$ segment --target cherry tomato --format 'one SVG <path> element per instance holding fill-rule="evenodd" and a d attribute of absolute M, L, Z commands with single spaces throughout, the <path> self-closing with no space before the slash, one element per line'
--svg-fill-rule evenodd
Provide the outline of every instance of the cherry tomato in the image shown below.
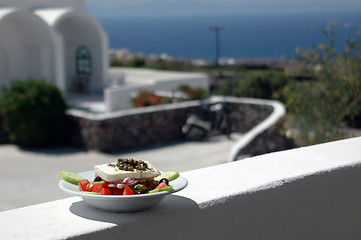
<path fill-rule="evenodd" d="M 100 191 L 100 194 L 103 195 L 112 195 L 113 193 L 111 188 L 107 186 L 103 186 Z"/>
<path fill-rule="evenodd" d="M 113 189 L 113 195 L 123 195 L 124 189 L 114 188 Z"/>
<path fill-rule="evenodd" d="M 103 184 L 98 184 L 100 185 L 94 185 L 92 191 L 93 192 L 100 193 L 101 190 L 103 186 Z"/>
<path fill-rule="evenodd" d="M 79 191 L 86 191 L 91 192 L 94 186 L 90 183 L 88 179 L 86 179 L 78 183 L 79 189 Z"/>
<path fill-rule="evenodd" d="M 162 187 L 167 187 L 168 186 L 165 182 L 161 182 L 155 189 L 164 188 Z"/>
<path fill-rule="evenodd" d="M 134 195 L 134 193 L 132 189 L 127 185 L 126 185 L 124 189 L 123 195 Z"/>

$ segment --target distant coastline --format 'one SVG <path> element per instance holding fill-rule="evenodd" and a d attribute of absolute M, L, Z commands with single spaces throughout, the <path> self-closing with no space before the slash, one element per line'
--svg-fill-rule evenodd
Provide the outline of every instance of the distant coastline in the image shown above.
<path fill-rule="evenodd" d="M 293 58 L 296 47 L 308 47 L 326 40 L 321 34 L 311 31 L 312 28 L 325 28 L 328 21 L 336 18 L 340 20 L 340 24 L 337 29 L 338 47 L 343 48 L 342 39 L 346 36 L 353 34 L 356 28 L 361 26 L 361 14 L 351 13 L 343 13 L 335 14 L 329 14 L 295 15 L 237 16 L 216 17 L 162 18 L 137 18 L 133 17 L 99 18 L 100 22 L 109 36 L 109 47 L 113 49 L 128 49 L 134 53 L 140 53 L 148 56 L 161 54 L 191 60 L 198 60 L 215 61 L 215 34 L 208 27 L 216 25 L 225 27 L 220 33 L 221 59 L 270 59 Z"/>
<path fill-rule="evenodd" d="M 140 57 L 149 60 L 154 60 L 161 59 L 167 61 L 189 62 L 195 65 L 200 65 L 198 66 L 213 64 L 215 63 L 215 60 L 195 59 L 191 59 L 181 58 L 176 56 L 172 56 L 164 53 L 158 55 L 154 54 L 148 55 L 141 53 L 133 53 L 128 49 L 109 49 L 109 60 L 117 60 L 125 62 L 131 60 L 135 57 Z M 221 66 L 222 65 L 265 65 L 269 66 L 280 65 L 280 64 L 284 65 L 288 63 L 290 59 L 282 58 L 220 58 L 219 62 Z"/>

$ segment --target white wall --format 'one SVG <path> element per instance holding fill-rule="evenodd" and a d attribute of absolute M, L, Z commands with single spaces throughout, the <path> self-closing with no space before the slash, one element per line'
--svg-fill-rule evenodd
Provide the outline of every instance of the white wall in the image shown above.
<path fill-rule="evenodd" d="M 110 78 L 116 79 L 124 76 L 124 85 L 114 86 L 110 86 L 104 89 L 104 96 L 107 112 L 117 111 L 132 108 L 131 97 L 139 90 L 145 90 L 154 91 L 158 90 L 165 91 L 172 91 L 177 90 L 180 85 L 187 85 L 194 88 L 198 88 L 199 87 L 208 91 L 210 86 L 209 79 L 206 74 L 196 73 L 155 70 L 146 69 L 126 68 L 112 68 L 110 71 Z"/>
<path fill-rule="evenodd" d="M 42 20 L 30 13 L 23 12 L 19 12 L 11 15 L 4 19 L 0 23 L 0 50 L 2 53 L 2 68 L 6 69 L 2 75 L 1 73 L 1 85 L 8 85 L 14 80 L 23 80 L 29 78 L 43 79 L 51 82 L 55 82 L 54 65 L 54 47 L 51 34 L 50 29 Z"/>
<path fill-rule="evenodd" d="M 149 210 L 133 213 L 111 213 L 98 210 L 89 206 L 79 198 L 75 197 L 8 211 L 0 213 L 1 226 L 0 233 L 3 239 L 118 239 L 156 239 L 160 240 L 179 239 L 238 239 L 257 240 L 261 239 L 276 240 L 284 239 L 301 240 L 309 239 L 346 240 L 355 240 L 361 237 L 361 147 L 361 137 L 264 155 L 216 166 L 181 173 L 189 182 L 188 186 L 180 192 L 167 197 L 159 204 Z"/>
<path fill-rule="evenodd" d="M 112 87 L 106 87 L 104 90 L 104 95 L 105 107 L 107 112 L 112 112 L 126 109 L 130 109 L 133 107 L 132 104 L 131 99 L 133 95 L 133 94 L 137 92 L 138 87 L 143 88 L 145 88 L 150 85 L 140 85 L 138 86 L 134 86 Z"/>
<path fill-rule="evenodd" d="M 7 21 L 0 24 L 0 47 L 2 54 L 3 58 L 2 62 L 7 69 L 3 74 L 4 78 L 0 79 L 2 86 L 9 84 L 12 77 L 21 77 L 21 71 L 16 71 L 15 65 L 11 64 L 14 60 L 20 63 L 22 62 L 16 57 L 20 55 L 21 48 L 19 49 L 22 43 L 21 38 L 22 40 L 20 33 L 13 26 L 12 22 Z M 14 49 L 16 51 L 10 51 L 10 49 Z M 21 64 L 20 64 L 19 68 L 21 69 Z"/>
<path fill-rule="evenodd" d="M 107 61 L 104 57 L 103 50 L 104 46 L 107 46 L 106 40 L 103 33 L 95 24 L 95 23 L 89 20 L 89 16 L 85 15 L 70 15 L 63 19 L 57 24 L 56 29 L 63 37 L 65 49 L 64 50 L 64 60 L 66 72 L 65 74 L 67 90 L 71 91 L 74 80 L 77 76 L 76 70 L 75 57 L 76 50 L 81 46 L 85 46 L 89 50 L 91 55 L 92 71 L 88 88 L 90 92 L 101 92 L 104 86 L 104 82 L 107 78 L 107 66 L 106 66 Z"/>

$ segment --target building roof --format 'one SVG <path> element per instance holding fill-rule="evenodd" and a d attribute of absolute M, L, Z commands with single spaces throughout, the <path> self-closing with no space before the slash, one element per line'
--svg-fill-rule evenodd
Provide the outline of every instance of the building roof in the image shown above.
<path fill-rule="evenodd" d="M 7 8 L 0 8 L 0 21 L 5 17 L 10 14 L 17 11 L 17 9 L 15 8 L 9 7 L 5 7 Z"/>
<path fill-rule="evenodd" d="M 41 18 L 50 26 L 54 26 L 58 21 L 61 17 L 73 11 L 71 8 L 54 8 L 52 9 L 40 9 L 35 11 L 35 14 Z"/>

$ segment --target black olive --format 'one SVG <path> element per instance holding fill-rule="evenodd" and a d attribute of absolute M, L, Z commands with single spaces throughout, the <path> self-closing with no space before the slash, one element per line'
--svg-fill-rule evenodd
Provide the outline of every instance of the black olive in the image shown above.
<path fill-rule="evenodd" d="M 94 178 L 94 182 L 97 182 L 102 181 L 102 178 L 98 176 Z"/>
<path fill-rule="evenodd" d="M 168 186 L 169 184 L 169 182 L 167 178 L 163 178 L 158 182 L 160 183 L 165 182 Z"/>

